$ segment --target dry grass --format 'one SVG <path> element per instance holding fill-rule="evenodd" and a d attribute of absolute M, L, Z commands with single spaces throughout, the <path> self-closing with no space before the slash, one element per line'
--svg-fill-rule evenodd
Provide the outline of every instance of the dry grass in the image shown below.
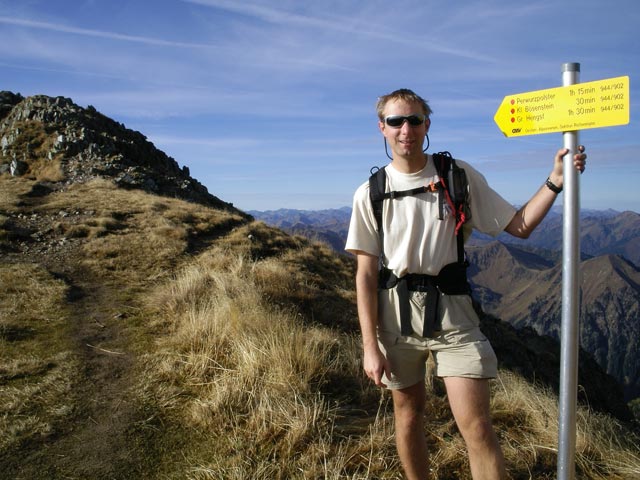
<path fill-rule="evenodd" d="M 15 202 L 19 197 L 28 193 L 31 189 L 33 184 L 30 182 L 26 182 L 19 178 L 12 177 L 7 173 L 3 174 L 0 174 L 0 180 L 2 187 L 0 190 L 0 205 L 4 211 L 16 211 Z"/>
<path fill-rule="evenodd" d="M 549 463 L 555 464 L 557 454 L 559 409 L 557 398 L 548 389 L 533 385 L 513 373 L 503 371 L 496 385 L 493 402 L 493 415 L 502 435 L 502 440 L 507 458 L 519 471 L 530 471 L 533 478 L 555 478 L 555 475 L 544 474 L 548 471 Z M 640 475 L 640 450 L 635 437 L 616 421 L 609 417 L 581 406 L 577 408 L 576 465 L 577 478 L 600 480 L 609 479 L 630 479 Z"/>
<path fill-rule="evenodd" d="M 46 206 L 40 209 L 41 213 L 55 216 L 64 210 L 68 215 L 56 222 L 55 227 L 58 232 L 70 238 L 87 239 L 83 244 L 83 264 L 99 275 L 106 275 L 131 284 L 153 280 L 170 272 L 183 260 L 183 255 L 192 247 L 191 240 L 226 232 L 234 226 L 242 223 L 241 216 L 174 199 L 156 197 L 137 190 L 128 191 L 116 188 L 111 181 L 98 179 L 87 183 L 74 185 L 64 192 L 52 194 Z"/>
<path fill-rule="evenodd" d="M 0 451 L 12 451 L 19 447 L 23 442 L 46 437 L 55 432 L 57 424 L 71 418 L 74 407 L 70 393 L 73 380 L 77 375 L 79 366 L 70 349 L 65 301 L 66 286 L 38 266 L 30 264 L 0 265 L 0 284 L 3 290 L 0 301 Z"/>
<path fill-rule="evenodd" d="M 364 420 L 345 415 L 345 405 L 369 404 L 380 395 L 362 382 L 359 362 L 360 348 L 357 339 L 327 329 L 306 326 L 294 310 L 281 310 L 265 299 L 288 298 L 297 286 L 290 262 L 278 257 L 255 262 L 214 249 L 196 260 L 153 296 L 153 302 L 162 306 L 162 317 L 172 332 L 163 343 L 164 355 L 153 369 L 162 380 L 175 386 L 171 407 L 188 426 L 222 434 L 210 442 L 214 458 L 193 467 L 189 478 L 352 478 L 401 478 L 393 444 L 392 421 L 387 394 L 380 397 L 382 407 Z M 557 433 L 557 399 L 549 392 L 503 370 L 494 385 L 493 412 L 513 478 L 555 478 Z M 640 471 L 637 446 L 625 439 L 625 429 L 609 418 L 581 408 L 579 416 L 577 466 L 580 479 L 631 478 Z M 432 392 L 427 413 L 428 435 L 433 452 L 432 467 L 435 478 L 469 478 L 465 447 L 436 383 L 430 381 Z M 348 397 L 340 395 L 330 379 L 340 371 Z"/>
<path fill-rule="evenodd" d="M 394 478 L 385 474 L 389 462 L 361 455 L 364 448 L 371 452 L 372 440 L 352 439 L 335 433 L 345 426 L 337 425 L 346 414 L 340 390 L 357 395 L 349 400 L 357 403 L 358 397 L 372 396 L 373 391 L 360 384 L 359 349 L 336 330 L 305 325 L 295 310 L 287 310 L 266 302 L 260 285 L 277 283 L 288 274 L 288 265 L 271 260 L 253 262 L 240 255 L 228 255 L 214 248 L 181 272 L 176 279 L 158 291 L 151 302 L 162 305 L 164 318 L 172 333 L 164 340 L 164 354 L 153 370 L 165 381 L 180 387 L 188 399 L 179 409 L 183 421 L 194 427 L 225 433 L 214 440 L 210 448 L 220 453 L 212 461 L 194 466 L 193 478 L 304 478 L 373 478 L 372 469 L 378 471 L 379 478 Z M 374 442 L 373 454 L 390 447 L 391 438 L 387 433 L 384 443 Z M 369 424 L 359 428 L 361 437 L 370 437 Z M 350 384 L 336 384 L 338 377 Z"/>
<path fill-rule="evenodd" d="M 48 253 L 46 258 L 0 264 L 0 349 L 0 460 L 17 472 L 29 467 L 29 478 L 345 479 L 402 479 L 395 450 L 390 396 L 372 387 L 361 372 L 361 349 L 355 314 L 352 261 L 323 246 L 232 214 L 184 202 L 116 188 L 104 180 L 76 186 L 21 205 L 32 183 L 2 178 L 0 232 L 9 243 L 9 220 L 18 213 L 49 220 L 52 235 L 67 238 L 63 248 Z M 493 412 L 513 479 L 556 478 L 557 400 L 551 393 L 503 370 L 494 385 Z M 627 430 L 608 417 L 580 409 L 577 461 L 578 478 L 590 480 L 634 478 L 640 475 L 639 447 Z M 435 479 L 470 479 L 463 443 L 452 420 L 440 382 L 428 377 L 427 435 Z M 86 296 L 70 299 L 71 284 Z M 51 271 L 62 268 L 66 283 Z M 81 432 L 71 430 L 72 425 L 83 425 Z"/>
<path fill-rule="evenodd" d="M 29 166 L 26 176 L 39 181 L 60 181 L 64 179 L 61 163 L 63 155 L 59 154 L 52 158 L 48 156 L 52 146 L 58 134 L 55 130 L 38 121 L 27 120 L 16 124 L 16 131 L 21 133 L 17 136 L 14 143 L 10 147 L 7 156 L 11 158 L 14 154 L 18 160 L 26 160 Z"/>

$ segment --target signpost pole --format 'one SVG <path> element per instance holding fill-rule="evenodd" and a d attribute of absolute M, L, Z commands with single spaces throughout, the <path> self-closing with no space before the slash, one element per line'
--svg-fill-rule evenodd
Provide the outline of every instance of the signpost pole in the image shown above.
<path fill-rule="evenodd" d="M 573 157 L 578 151 L 578 131 L 563 132 L 564 147 L 569 149 L 569 153 L 564 157 L 563 174 L 564 181 L 563 212 L 564 217 L 563 228 L 562 307 L 560 377 L 558 462 L 557 468 L 558 480 L 575 480 L 576 423 L 579 331 L 579 292 L 580 284 L 579 273 L 580 253 L 579 230 L 579 176 L 573 164 Z M 563 87 L 579 83 L 580 64 L 576 63 L 566 63 L 562 65 Z"/>
<path fill-rule="evenodd" d="M 568 149 L 563 165 L 564 188 L 563 207 L 563 235 L 562 300 L 558 453 L 557 480 L 575 480 L 576 421 L 578 380 L 580 289 L 579 190 L 579 174 L 573 164 L 573 157 L 578 151 L 578 131 L 585 129 L 629 124 L 629 76 L 579 84 L 579 63 L 566 63 L 562 65 L 562 86 L 554 88 L 505 96 L 493 119 L 506 137 L 558 132 L 563 132 L 564 147 Z"/>

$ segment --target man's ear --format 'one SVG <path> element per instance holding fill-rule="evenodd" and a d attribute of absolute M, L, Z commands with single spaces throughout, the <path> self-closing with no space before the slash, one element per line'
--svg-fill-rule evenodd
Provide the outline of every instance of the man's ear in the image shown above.
<path fill-rule="evenodd" d="M 428 133 L 431 123 L 431 122 L 430 118 L 427 118 L 425 122 L 426 128 L 426 133 Z"/>
<path fill-rule="evenodd" d="M 384 130 L 385 124 L 384 122 L 379 120 L 378 125 L 380 131 L 384 134 Z"/>

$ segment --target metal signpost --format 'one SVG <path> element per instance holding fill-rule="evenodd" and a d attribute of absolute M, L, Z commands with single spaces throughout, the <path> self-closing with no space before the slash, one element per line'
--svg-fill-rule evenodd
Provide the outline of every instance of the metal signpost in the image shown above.
<path fill-rule="evenodd" d="M 557 468 L 558 480 L 575 480 L 576 421 L 578 376 L 579 324 L 579 291 L 580 285 L 579 270 L 580 254 L 579 231 L 579 177 L 572 160 L 578 149 L 578 131 L 582 129 L 629 124 L 629 77 L 621 77 L 579 84 L 580 65 L 576 63 L 564 63 L 562 67 L 562 87 L 511 95 L 504 98 L 494 117 L 495 122 L 506 137 L 556 132 L 563 132 L 564 147 L 569 150 L 563 164 L 564 185 L 563 210 L 563 234 L 562 301 L 558 460 Z"/>
<path fill-rule="evenodd" d="M 570 160 L 577 151 L 578 141 L 578 131 L 563 132 L 564 147 L 570 149 L 563 163 L 564 192 L 563 201 L 563 239 L 562 300 L 561 340 L 558 455 L 557 468 L 558 480 L 573 480 L 575 475 L 576 417 L 578 378 L 579 314 L 579 289 L 580 285 L 579 272 L 580 253 L 579 230 L 579 182 L 578 173 Z M 562 66 L 563 86 L 578 84 L 580 66 L 576 63 L 567 63 Z"/>

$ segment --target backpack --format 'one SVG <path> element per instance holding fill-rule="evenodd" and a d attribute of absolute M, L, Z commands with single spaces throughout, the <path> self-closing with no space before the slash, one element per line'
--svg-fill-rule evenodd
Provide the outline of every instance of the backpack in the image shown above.
<path fill-rule="evenodd" d="M 403 191 L 386 192 L 386 173 L 384 168 L 373 168 L 369 180 L 369 191 L 382 248 L 384 244 L 384 234 L 382 226 L 383 201 L 429 192 L 438 193 L 439 219 L 444 219 L 444 208 L 449 208 L 456 220 L 455 234 L 457 245 L 458 261 L 447 265 L 435 276 L 423 274 L 408 274 L 400 278 L 396 277 L 384 264 L 384 251 L 380 257 L 378 285 L 380 289 L 396 288 L 399 300 L 401 332 L 403 336 L 413 335 L 409 297 L 409 291 L 420 291 L 427 292 L 428 297 L 424 315 L 422 337 L 433 337 L 441 328 L 438 315 L 439 293 L 451 295 L 471 294 L 471 289 L 466 276 L 467 263 L 464 252 L 464 238 L 462 227 L 471 217 L 469 205 L 468 183 L 465 171 L 457 165 L 449 152 L 440 152 L 432 155 L 439 181 L 425 186 Z"/>
<path fill-rule="evenodd" d="M 464 240 L 462 227 L 471 217 L 471 212 L 469 206 L 469 193 L 467 177 L 464 169 L 459 167 L 449 152 L 443 151 L 432 155 L 437 174 L 440 179 L 437 183 L 433 183 L 410 190 L 386 192 L 386 176 L 385 167 L 380 168 L 376 167 L 372 168 L 369 180 L 369 193 L 381 240 L 383 239 L 382 216 L 383 202 L 388 199 L 392 200 L 406 196 L 412 196 L 427 192 L 437 192 L 439 205 L 439 219 L 443 220 L 445 203 L 456 219 L 455 235 L 457 243 L 458 263 L 464 263 Z"/>

